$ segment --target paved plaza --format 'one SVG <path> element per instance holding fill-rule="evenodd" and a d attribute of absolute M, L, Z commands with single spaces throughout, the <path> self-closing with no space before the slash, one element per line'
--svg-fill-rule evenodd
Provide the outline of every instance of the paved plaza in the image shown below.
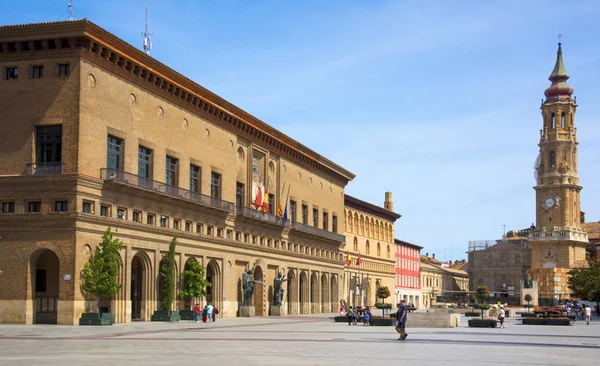
<path fill-rule="evenodd" d="M 335 323 L 326 316 L 307 315 L 281 318 L 245 318 L 219 319 L 215 324 L 186 322 L 172 323 L 140 323 L 120 324 L 109 327 L 85 327 L 30 325 L 0 325 L 0 365 L 215 365 L 397 365 L 403 363 L 414 365 L 595 365 L 600 352 L 600 322 L 596 317 L 589 327 L 580 321 L 569 327 L 519 325 L 513 318 L 508 320 L 506 329 L 490 329 L 468 328 L 464 317 L 460 328 L 446 329 L 408 329 L 409 336 L 406 341 L 399 341 L 392 327 L 349 326 L 345 323 Z"/>

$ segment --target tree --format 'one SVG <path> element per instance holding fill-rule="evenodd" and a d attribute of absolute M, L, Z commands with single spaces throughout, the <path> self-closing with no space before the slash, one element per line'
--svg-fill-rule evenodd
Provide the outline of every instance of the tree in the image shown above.
<path fill-rule="evenodd" d="M 479 309 L 481 309 L 481 314 L 482 320 L 484 317 L 484 310 L 488 310 L 489 309 L 489 305 L 484 303 L 485 297 L 486 299 L 489 295 L 489 291 L 486 285 L 481 285 L 477 287 L 476 292 L 476 296 L 479 301 Z"/>
<path fill-rule="evenodd" d="M 164 297 L 162 301 L 162 306 L 164 311 L 170 311 L 172 304 L 174 300 L 175 278 L 175 250 L 177 242 L 177 238 L 175 236 L 171 241 L 166 259 L 164 260 L 160 270 L 160 275 L 163 279 L 163 283 Z"/>
<path fill-rule="evenodd" d="M 179 295 L 179 296 L 183 298 L 190 297 L 188 298 L 206 297 L 206 286 L 212 286 L 212 284 L 205 279 L 205 272 L 203 266 L 199 262 L 194 259 L 192 259 L 187 262 L 183 273 L 184 285 L 182 290 Z"/>
<path fill-rule="evenodd" d="M 526 294 L 524 297 L 524 299 L 527 303 L 527 308 L 529 314 L 529 309 L 530 307 L 529 302 L 533 300 L 532 296 L 530 294 Z"/>
<path fill-rule="evenodd" d="M 600 262 L 595 259 L 589 260 L 589 268 L 576 268 L 569 271 L 569 277 L 568 282 L 572 295 L 588 300 L 600 302 Z"/>
<path fill-rule="evenodd" d="M 82 271 L 83 290 L 87 293 L 96 297 L 99 302 L 99 297 L 108 296 L 112 296 L 119 292 L 122 286 L 118 279 L 120 268 L 122 264 L 122 260 L 119 252 L 123 247 L 123 243 L 118 239 L 114 239 L 109 227 L 103 235 L 103 240 L 96 249 L 94 254 L 85 265 Z"/>

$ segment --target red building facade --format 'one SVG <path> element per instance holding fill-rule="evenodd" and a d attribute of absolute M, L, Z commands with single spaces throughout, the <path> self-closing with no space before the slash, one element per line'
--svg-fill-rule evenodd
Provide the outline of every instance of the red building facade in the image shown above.
<path fill-rule="evenodd" d="M 408 303 L 414 304 L 418 309 L 422 302 L 422 298 L 420 278 L 420 252 L 423 247 L 401 240 L 395 239 L 396 248 L 395 279 L 395 299 L 398 303 L 402 298 Z"/>

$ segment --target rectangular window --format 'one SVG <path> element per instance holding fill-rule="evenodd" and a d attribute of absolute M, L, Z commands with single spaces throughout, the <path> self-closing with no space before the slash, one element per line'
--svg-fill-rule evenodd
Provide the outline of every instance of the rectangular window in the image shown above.
<path fill-rule="evenodd" d="M 275 195 L 273 194 L 269 194 L 268 197 L 268 213 L 273 214 L 275 214 L 274 209 Z"/>
<path fill-rule="evenodd" d="M 337 233 L 337 217 L 336 215 L 332 215 L 332 232 Z"/>
<path fill-rule="evenodd" d="M 166 156 L 166 170 L 165 183 L 170 186 L 177 186 L 178 184 L 177 177 L 178 179 L 178 159 L 168 156 Z"/>
<path fill-rule="evenodd" d="M 46 292 L 47 285 L 46 284 L 46 277 L 47 279 L 46 273 L 46 269 L 36 269 L 36 274 L 35 281 L 36 279 L 35 287 L 35 291 L 38 292 Z"/>
<path fill-rule="evenodd" d="M 107 168 L 112 169 L 121 170 L 123 165 L 122 156 L 123 140 L 113 136 L 108 135 L 107 140 Z"/>
<path fill-rule="evenodd" d="M 55 211 L 58 212 L 64 212 L 68 210 L 68 205 L 67 201 L 55 201 Z"/>
<path fill-rule="evenodd" d="M 323 212 L 323 216 L 322 221 L 323 224 L 322 229 L 324 230 L 328 230 L 328 214 L 327 212 Z"/>
<path fill-rule="evenodd" d="M 189 190 L 192 192 L 196 193 L 200 193 L 201 191 L 201 184 L 200 186 L 201 180 L 200 181 L 201 173 L 201 168 L 198 166 L 191 164 L 190 165 L 190 186 Z"/>
<path fill-rule="evenodd" d="M 147 214 L 147 218 L 146 223 L 149 225 L 155 225 L 155 214 L 149 214 L 151 213 Z"/>
<path fill-rule="evenodd" d="M 3 202 L 2 205 L 2 213 L 14 213 L 14 202 Z"/>
<path fill-rule="evenodd" d="M 312 212 L 313 216 L 313 223 L 312 223 L 314 227 L 318 228 L 319 216 L 319 212 L 318 208 L 313 208 Z"/>
<path fill-rule="evenodd" d="M 188 221 L 186 221 L 185 226 L 185 231 L 187 232 L 191 232 L 192 223 Z"/>
<path fill-rule="evenodd" d="M 8 67 L 7 69 L 6 67 L 6 72 L 5 76 L 6 80 L 13 80 L 17 79 L 18 75 L 18 67 Z"/>
<path fill-rule="evenodd" d="M 101 205 L 101 208 L 100 215 L 104 217 L 109 217 L 110 215 L 110 210 L 109 206 L 105 205 Z"/>
<path fill-rule="evenodd" d="M 36 126 L 36 163 L 46 163 L 61 162 L 62 138 L 62 126 Z"/>
<path fill-rule="evenodd" d="M 138 176 L 142 178 L 150 179 L 152 176 L 152 155 L 153 151 L 150 149 L 139 145 L 138 152 Z"/>
<path fill-rule="evenodd" d="M 142 217 L 142 213 L 138 211 L 133 211 L 132 216 L 132 221 L 135 222 L 141 222 Z"/>
<path fill-rule="evenodd" d="M 211 197 L 218 198 L 222 197 L 221 196 L 221 174 L 213 172 L 211 174 Z"/>
<path fill-rule="evenodd" d="M 85 213 L 93 213 L 93 202 L 89 201 L 83 201 L 82 207 L 82 211 Z"/>
<path fill-rule="evenodd" d="M 31 212 L 41 212 L 41 202 L 37 201 L 35 202 L 29 202 L 28 207 L 28 211 Z"/>
<path fill-rule="evenodd" d="M 168 219 L 166 216 L 161 216 L 160 221 L 160 226 L 164 228 L 167 227 Z"/>
<path fill-rule="evenodd" d="M 61 77 L 65 77 L 69 75 L 70 67 L 71 66 L 67 63 L 63 64 L 59 64 L 58 67 L 58 76 Z"/>
<path fill-rule="evenodd" d="M 302 210 L 302 223 L 307 225 L 308 223 L 308 206 L 304 204 L 303 203 L 301 208 Z"/>
<path fill-rule="evenodd" d="M 289 217 L 291 222 L 294 223 L 296 222 L 296 201 L 290 200 L 290 215 Z"/>
<path fill-rule="evenodd" d="M 178 230 L 180 229 L 180 220 L 175 220 L 177 219 L 173 220 L 173 229 Z"/>
<path fill-rule="evenodd" d="M 196 227 L 196 233 L 201 234 L 203 234 L 204 230 L 204 228 L 203 224 L 197 224 Z"/>
<path fill-rule="evenodd" d="M 37 66 L 32 66 L 32 78 L 34 79 L 38 79 L 42 77 L 43 68 L 44 67 L 39 65 Z"/>
<path fill-rule="evenodd" d="M 126 214 L 127 210 L 124 208 L 118 208 L 117 211 L 117 218 L 123 220 L 127 219 L 126 218 Z"/>
<path fill-rule="evenodd" d="M 223 228 L 217 228 L 217 237 L 222 238 L 223 238 Z"/>
<path fill-rule="evenodd" d="M 244 184 L 242 183 L 237 182 L 236 185 L 236 202 L 235 202 L 237 207 L 243 207 L 244 205 Z"/>
<path fill-rule="evenodd" d="M 213 232 L 214 228 L 213 226 L 207 226 L 207 235 L 209 236 L 213 236 Z"/>

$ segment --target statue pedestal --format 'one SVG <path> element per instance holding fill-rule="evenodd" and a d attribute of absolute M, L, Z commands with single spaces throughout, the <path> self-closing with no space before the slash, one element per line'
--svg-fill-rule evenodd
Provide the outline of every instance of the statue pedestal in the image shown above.
<path fill-rule="evenodd" d="M 271 306 L 271 316 L 287 316 L 287 306 Z"/>
<path fill-rule="evenodd" d="M 255 315 L 255 307 L 253 306 L 241 306 L 240 309 L 240 317 L 254 317 Z"/>
<path fill-rule="evenodd" d="M 532 281 L 532 288 L 524 288 L 524 285 L 522 280 L 521 282 L 521 295 L 520 302 L 521 300 L 521 305 L 527 305 L 527 303 L 524 298 L 527 294 L 531 295 L 532 299 L 529 304 L 532 307 L 537 307 L 538 305 L 538 282 L 536 281 Z"/>

